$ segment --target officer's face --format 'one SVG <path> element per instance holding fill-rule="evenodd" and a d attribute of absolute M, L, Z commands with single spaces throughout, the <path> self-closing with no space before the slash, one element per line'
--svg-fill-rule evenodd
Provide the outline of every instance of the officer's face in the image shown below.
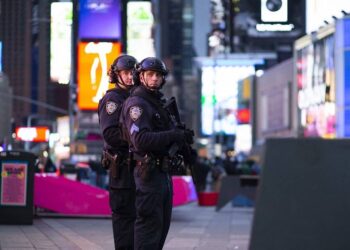
<path fill-rule="evenodd" d="M 163 78 L 162 74 L 156 71 L 145 71 L 141 76 L 141 82 L 148 88 L 152 90 L 160 89 L 159 88 L 163 80 L 162 78 Z"/>
<path fill-rule="evenodd" d="M 123 81 L 126 85 L 131 85 L 133 84 L 132 79 L 133 81 L 132 74 L 132 70 L 121 70 L 119 74 Z"/>

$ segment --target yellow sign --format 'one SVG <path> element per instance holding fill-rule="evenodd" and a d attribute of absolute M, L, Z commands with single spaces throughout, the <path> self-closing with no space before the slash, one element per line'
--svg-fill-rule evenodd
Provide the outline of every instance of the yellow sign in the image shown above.
<path fill-rule="evenodd" d="M 121 53 L 121 44 L 113 42 L 80 42 L 78 46 L 78 90 L 77 88 L 78 106 L 80 110 L 96 110 L 99 101 L 107 90 L 112 87 L 109 83 L 107 72 L 110 66 L 113 62 Z"/>

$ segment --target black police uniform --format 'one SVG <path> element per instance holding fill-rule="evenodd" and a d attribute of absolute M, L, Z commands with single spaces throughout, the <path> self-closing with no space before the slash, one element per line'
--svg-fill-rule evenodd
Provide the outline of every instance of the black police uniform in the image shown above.
<path fill-rule="evenodd" d="M 149 90 L 142 85 L 137 87 L 131 92 L 131 96 L 124 102 L 121 116 L 121 120 L 129 137 L 130 142 L 129 146 L 137 163 L 134 170 L 134 176 L 136 187 L 136 216 L 134 242 L 135 249 L 149 249 L 151 250 L 162 249 L 170 226 L 172 207 L 172 200 L 173 194 L 171 178 L 167 170 L 167 152 L 172 143 L 180 143 L 184 137 L 176 130 L 172 129 L 171 121 L 165 111 L 162 107 L 164 103 L 161 92 Z"/>
<path fill-rule="evenodd" d="M 108 91 L 100 101 L 98 107 L 99 120 L 100 124 L 100 128 L 103 134 L 104 142 L 104 150 L 108 150 L 109 154 L 118 156 L 117 161 L 118 162 L 116 171 L 117 175 L 116 179 L 112 174 L 112 170 L 109 171 L 109 183 L 110 205 L 112 212 L 113 231 L 115 244 L 115 249 L 133 249 L 134 225 L 136 216 L 135 205 L 135 185 L 132 172 L 133 170 L 129 155 L 129 147 L 127 142 L 121 139 L 122 137 L 122 132 L 119 124 L 119 120 L 122 104 L 129 95 L 128 90 L 114 88 Z"/>

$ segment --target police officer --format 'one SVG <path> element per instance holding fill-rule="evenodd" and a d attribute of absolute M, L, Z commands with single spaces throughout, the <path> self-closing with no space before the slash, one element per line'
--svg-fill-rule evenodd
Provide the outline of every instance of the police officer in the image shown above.
<path fill-rule="evenodd" d="M 163 107 L 165 100 L 160 90 L 165 83 L 165 78 L 168 73 L 166 66 L 161 60 L 153 57 L 148 57 L 141 61 L 136 67 L 134 82 L 140 81 L 140 85 L 132 90 L 129 98 L 124 102 L 121 116 L 121 120 L 125 127 L 126 133 L 129 139 L 129 146 L 136 161 L 136 165 L 134 171 L 134 176 L 136 187 L 136 214 L 134 244 L 136 249 L 148 249 L 153 250 L 162 249 L 169 229 L 172 209 L 172 183 L 171 178 L 168 172 L 171 159 L 167 157 L 169 149 L 173 143 L 183 144 L 187 139 L 185 131 L 174 128 L 168 115 Z"/>
<path fill-rule="evenodd" d="M 115 59 L 108 72 L 110 83 L 115 83 L 115 88 L 108 90 L 98 104 L 98 111 L 100 127 L 104 141 L 104 148 L 102 160 L 102 164 L 104 168 L 109 169 L 109 195 L 110 205 L 112 212 L 112 220 L 115 249 L 122 250 L 126 250 L 133 249 L 134 224 L 136 215 L 135 208 L 135 184 L 133 178 L 133 167 L 129 155 L 128 143 L 122 139 L 122 132 L 119 122 L 119 118 L 122 104 L 129 95 L 129 91 L 133 85 L 132 76 L 132 72 L 137 61 L 134 57 L 127 55 L 122 55 Z"/>

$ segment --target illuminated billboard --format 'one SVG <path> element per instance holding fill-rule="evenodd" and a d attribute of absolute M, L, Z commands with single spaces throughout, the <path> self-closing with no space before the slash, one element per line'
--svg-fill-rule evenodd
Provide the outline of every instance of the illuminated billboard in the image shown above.
<path fill-rule="evenodd" d="M 71 45 L 72 41 L 71 37 L 72 29 L 72 2 L 55 2 L 51 4 L 51 22 L 50 55 L 50 77 L 52 81 L 57 82 L 61 84 L 68 84 L 70 79 L 71 63 Z"/>
<path fill-rule="evenodd" d="M 298 92 L 298 103 L 300 122 L 301 128 L 305 137 L 311 137 L 336 138 L 336 98 L 335 94 L 336 90 L 335 71 L 335 64 L 334 60 L 335 50 L 334 36 L 332 35 L 306 46 L 296 52 L 296 62 L 297 76 L 296 76 Z"/>
<path fill-rule="evenodd" d="M 202 73 L 201 80 L 202 78 L 201 101 L 201 117 L 202 133 L 205 135 L 211 135 L 213 132 L 218 133 L 223 133 L 227 135 L 235 135 L 238 122 L 237 120 L 238 100 L 238 82 L 242 79 L 247 77 L 255 73 L 255 68 L 252 63 L 251 65 L 214 66 L 206 66 L 202 67 Z"/>
<path fill-rule="evenodd" d="M 80 42 L 78 45 L 78 88 L 77 92 L 78 104 L 79 109 L 84 110 L 96 110 L 100 99 L 110 86 L 107 72 L 110 66 L 113 62 L 121 53 L 121 43 L 103 42 Z"/>
<path fill-rule="evenodd" d="M 79 38 L 85 40 L 83 39 L 98 40 L 119 40 L 121 37 L 121 4 L 119 0 L 79 0 Z"/>
<path fill-rule="evenodd" d="M 261 0 L 261 21 L 264 22 L 287 22 L 288 20 L 288 0 L 270 1 L 272 0 Z"/>
<path fill-rule="evenodd" d="M 143 2 L 137 1 L 135 2 L 128 2 L 127 7 L 127 53 L 132 55 L 139 61 L 146 57 L 155 56 L 154 41 L 152 37 L 152 29 L 154 22 L 153 15 L 151 9 L 151 2 Z M 139 45 L 142 44 L 142 46 Z"/>
<path fill-rule="evenodd" d="M 48 127 L 39 126 L 37 127 L 20 127 L 16 128 L 16 136 L 17 140 L 31 142 L 48 142 L 50 132 Z"/>

